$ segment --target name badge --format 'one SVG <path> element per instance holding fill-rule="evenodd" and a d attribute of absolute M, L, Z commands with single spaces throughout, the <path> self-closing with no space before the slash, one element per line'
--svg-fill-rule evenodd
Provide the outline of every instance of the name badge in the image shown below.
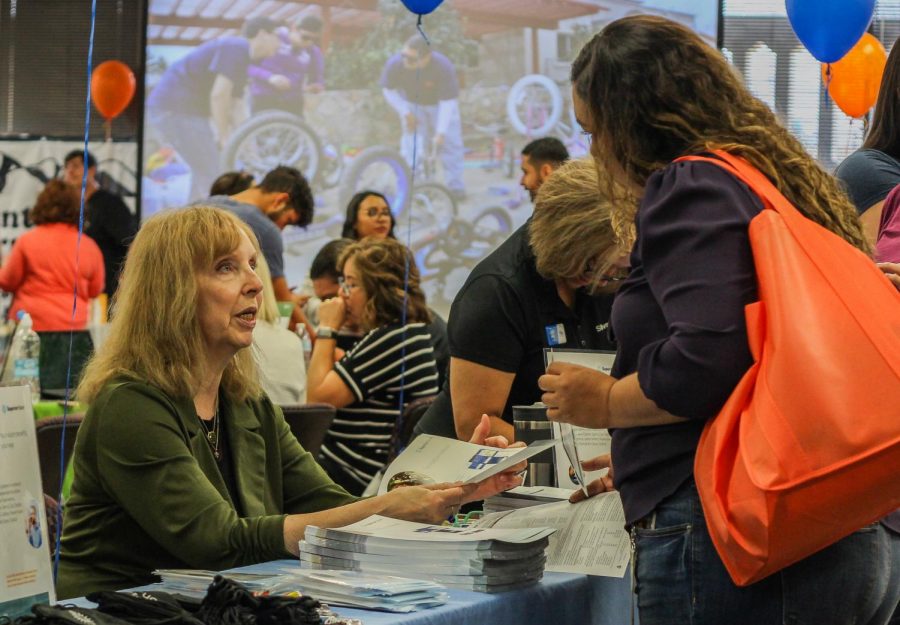
<path fill-rule="evenodd" d="M 565 344 L 567 340 L 564 324 L 560 323 L 545 326 L 545 330 L 547 338 L 547 342 L 550 347 Z"/>

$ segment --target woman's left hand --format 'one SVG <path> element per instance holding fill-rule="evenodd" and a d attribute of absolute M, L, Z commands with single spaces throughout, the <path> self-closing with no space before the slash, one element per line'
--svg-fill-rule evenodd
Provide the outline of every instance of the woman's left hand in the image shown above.
<path fill-rule="evenodd" d="M 521 486 L 523 481 L 522 472 L 527 468 L 527 462 L 521 462 L 508 470 L 493 476 L 479 483 L 474 491 L 466 494 L 464 502 L 482 500 L 515 487 Z M 491 437 L 486 436 L 490 433 L 491 426 L 490 417 L 483 413 L 480 423 L 476 427 L 469 442 L 479 445 L 504 449 L 508 447 L 522 447 L 526 445 L 521 442 L 510 444 L 505 436 L 500 435 Z"/>
<path fill-rule="evenodd" d="M 547 373 L 539 378 L 538 385 L 543 391 L 542 400 L 547 406 L 547 415 L 550 420 L 568 423 L 578 426 L 592 428 L 602 428 L 609 427 L 609 394 L 616 379 L 593 369 L 568 363 L 554 362 L 547 368 Z"/>
<path fill-rule="evenodd" d="M 344 324 L 346 316 L 346 305 L 343 299 L 339 297 L 336 297 L 322 302 L 318 308 L 319 324 L 337 330 L 341 328 Z"/>

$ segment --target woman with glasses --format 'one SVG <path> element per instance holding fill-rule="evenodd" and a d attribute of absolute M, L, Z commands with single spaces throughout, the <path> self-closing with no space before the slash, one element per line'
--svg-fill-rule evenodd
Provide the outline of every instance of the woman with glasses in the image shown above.
<path fill-rule="evenodd" d="M 436 394 L 438 376 L 427 324 L 431 319 L 419 283 L 419 275 L 411 252 L 396 240 L 368 238 L 346 247 L 338 260 L 341 276 L 341 297 L 322 302 L 319 308 L 320 324 L 307 375 L 308 401 L 330 403 L 339 409 L 322 448 L 321 464 L 335 481 L 353 494 L 360 494 L 387 461 L 393 429 L 405 405 L 418 398 Z M 362 329 L 365 334 L 356 345 L 337 360 L 335 356 L 337 330 L 349 322 Z M 408 271 L 408 289 L 404 290 L 404 278 Z"/>
<path fill-rule="evenodd" d="M 363 190 L 354 195 L 348 205 L 341 237 L 358 240 L 370 237 L 377 239 L 397 239 L 394 232 L 395 220 L 387 199 L 383 194 L 372 190 Z M 450 357 L 447 336 L 447 325 L 445 320 L 433 310 L 429 309 L 431 319 L 428 323 L 428 330 L 431 335 L 433 347 L 439 375 L 438 386 L 442 387 L 449 364 Z"/>
<path fill-rule="evenodd" d="M 395 239 L 394 229 L 395 221 L 386 197 L 377 191 L 369 190 L 364 190 L 355 194 L 348 203 L 345 220 L 342 230 L 341 237 L 358 240 L 368 237 L 380 239 L 388 238 Z"/>

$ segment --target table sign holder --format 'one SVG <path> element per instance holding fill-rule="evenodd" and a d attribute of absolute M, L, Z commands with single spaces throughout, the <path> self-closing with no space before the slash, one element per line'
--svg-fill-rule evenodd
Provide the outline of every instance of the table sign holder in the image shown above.
<path fill-rule="evenodd" d="M 54 603 L 55 597 L 44 504 L 30 388 L 26 386 L 0 387 L 0 620 L 5 616 L 11 619 L 30 613 L 31 606 L 38 603 Z"/>

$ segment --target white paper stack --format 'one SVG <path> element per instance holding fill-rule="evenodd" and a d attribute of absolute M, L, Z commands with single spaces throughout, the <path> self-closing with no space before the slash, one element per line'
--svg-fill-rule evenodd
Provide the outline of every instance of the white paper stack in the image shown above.
<path fill-rule="evenodd" d="M 177 593 L 195 597 L 202 597 L 206 595 L 209 586 L 213 581 L 215 576 L 220 574 L 232 580 L 240 583 L 251 591 L 277 592 L 275 587 L 281 580 L 281 575 L 269 573 L 235 572 L 225 572 L 221 573 L 209 570 L 191 569 L 158 569 L 152 573 L 160 577 L 164 591 Z"/>
<path fill-rule="evenodd" d="M 483 508 L 485 514 L 520 509 L 537 505 L 567 500 L 573 491 L 565 489 L 543 486 L 535 486 L 533 487 L 517 487 L 486 499 Z"/>
<path fill-rule="evenodd" d="M 542 577 L 546 560 L 545 551 L 552 528 L 497 529 L 472 527 L 464 528 L 416 523 L 377 516 L 340 528 L 330 529 L 308 526 L 300 546 L 301 567 L 313 569 L 336 569 L 357 571 L 372 575 L 399 575 L 437 582 L 449 587 L 486 592 L 498 592 L 534 583 Z"/>
<path fill-rule="evenodd" d="M 238 582 L 254 592 L 270 594 L 308 595 L 328 605 L 341 606 L 405 613 L 442 605 L 447 601 L 446 589 L 437 583 L 386 575 L 367 575 L 355 571 L 337 570 L 314 571 L 291 567 L 265 573 L 239 572 L 224 571 L 221 575 Z M 214 571 L 182 569 L 162 569 L 153 572 L 162 579 L 161 590 L 201 598 L 206 595 L 208 587 L 218 573 Z"/>

